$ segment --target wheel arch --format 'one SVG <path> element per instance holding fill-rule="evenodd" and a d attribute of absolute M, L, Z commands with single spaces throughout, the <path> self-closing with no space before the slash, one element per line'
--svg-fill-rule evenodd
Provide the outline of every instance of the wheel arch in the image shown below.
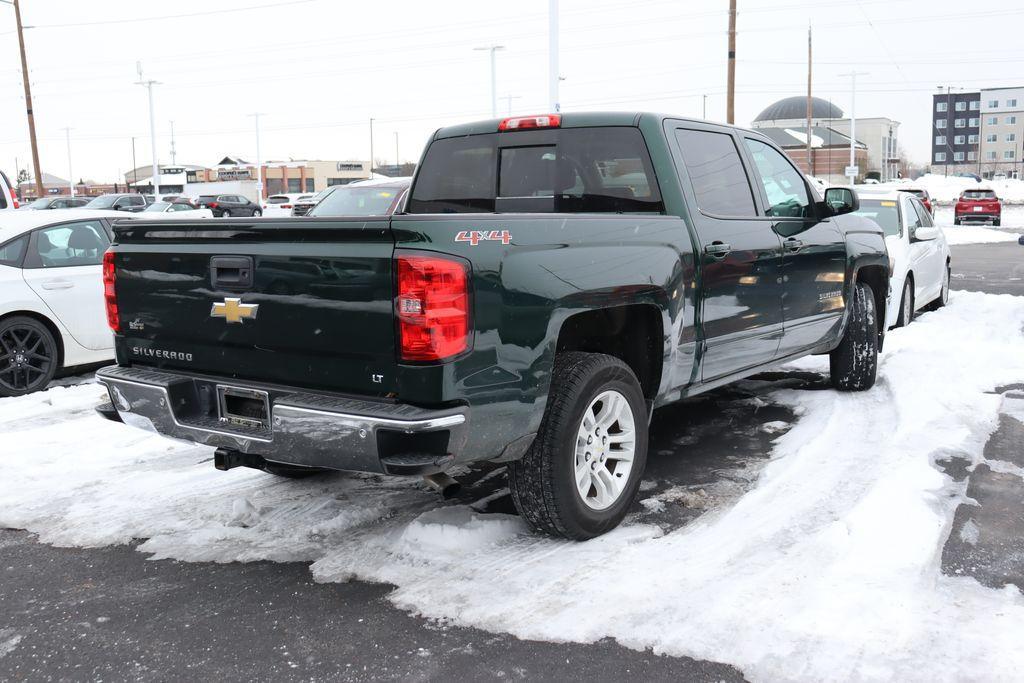
<path fill-rule="evenodd" d="M 63 369 L 65 364 L 64 362 L 65 354 L 63 334 L 55 322 L 43 314 L 30 310 L 16 310 L 0 315 L 0 323 L 13 317 L 27 317 L 35 320 L 45 326 L 53 336 L 57 345 L 58 359 L 58 369 Z"/>
<path fill-rule="evenodd" d="M 664 362 L 664 325 L 662 309 L 652 303 L 632 303 L 609 307 L 592 309 L 572 314 L 563 321 L 558 334 L 556 345 L 556 354 L 574 351 L 609 354 L 618 358 L 627 364 L 639 380 L 645 399 L 652 403 L 660 391 Z"/>

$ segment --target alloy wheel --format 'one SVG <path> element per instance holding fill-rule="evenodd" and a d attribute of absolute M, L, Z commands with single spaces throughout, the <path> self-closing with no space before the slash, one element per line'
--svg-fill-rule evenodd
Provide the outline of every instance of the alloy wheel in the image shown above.
<path fill-rule="evenodd" d="M 28 327 L 14 326 L 0 332 L 0 386 L 9 391 L 19 393 L 35 390 L 47 381 L 54 358 L 54 349 L 50 348 L 43 336 L 38 330 Z"/>
<path fill-rule="evenodd" d="M 584 504 L 595 510 L 603 510 L 611 506 L 620 498 L 629 480 L 635 455 L 636 435 L 636 426 L 633 412 L 627 399 L 619 391 L 607 390 L 595 397 L 585 410 L 578 429 L 574 457 L 574 469 L 577 491 Z"/>

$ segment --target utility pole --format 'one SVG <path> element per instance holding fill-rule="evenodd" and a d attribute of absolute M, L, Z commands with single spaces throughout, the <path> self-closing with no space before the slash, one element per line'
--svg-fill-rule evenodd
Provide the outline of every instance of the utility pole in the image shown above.
<path fill-rule="evenodd" d="M 131 139 L 132 145 L 132 178 L 131 182 L 133 186 L 138 180 L 137 175 L 137 168 L 138 168 L 136 160 L 135 139 L 134 135 Z"/>
<path fill-rule="evenodd" d="M 175 145 L 174 124 L 173 119 L 170 123 L 170 153 L 172 165 L 176 165 L 176 149 Z"/>
<path fill-rule="evenodd" d="M 13 5 L 15 11 L 16 27 L 18 37 L 22 70 L 25 101 L 34 171 L 37 197 L 43 197 L 45 192 L 40 164 L 35 126 L 27 60 L 20 9 L 19 0 L 1 0 Z"/>
<path fill-rule="evenodd" d="M 812 120 L 813 112 L 812 89 L 812 31 L 809 24 L 808 33 L 808 49 L 807 92 L 806 115 L 807 119 L 806 134 L 807 132 L 806 149 L 807 163 L 808 173 L 813 176 L 815 173 L 812 144 Z"/>
<path fill-rule="evenodd" d="M 249 115 L 254 118 L 255 124 L 256 148 L 257 189 L 257 203 L 262 203 L 264 198 L 263 185 L 262 164 L 260 144 L 260 137 L 259 118 L 262 114 L 257 112 Z"/>
<path fill-rule="evenodd" d="M 737 3 L 736 0 L 730 0 L 728 27 L 728 61 L 727 84 L 727 124 L 734 124 L 735 86 L 736 30 Z"/>
<path fill-rule="evenodd" d="M 558 0 L 549 0 L 549 104 L 553 113 L 560 113 L 559 83 L 560 79 L 559 66 L 559 7 Z"/>
<path fill-rule="evenodd" d="M 474 48 L 475 51 L 489 51 L 490 55 L 491 102 L 491 114 L 492 118 L 497 118 L 497 112 L 496 75 L 496 52 L 500 50 L 505 50 L 504 46 L 498 45 L 487 46 Z"/>
<path fill-rule="evenodd" d="M 68 163 L 69 185 L 69 190 L 71 198 L 75 196 L 75 183 L 73 179 L 73 174 L 71 150 L 70 139 L 70 127 L 65 127 L 64 129 L 66 133 L 66 140 Z"/>
<path fill-rule="evenodd" d="M 372 116 L 369 120 L 370 149 L 369 179 L 373 179 L 374 155 L 374 146 L 373 125 L 374 119 Z"/>
<path fill-rule="evenodd" d="M 850 122 L 850 156 L 849 165 L 852 169 L 856 164 L 855 159 L 856 131 L 856 113 L 855 109 L 856 97 L 856 79 L 858 75 L 868 75 L 868 72 L 860 72 L 855 71 L 839 75 L 841 77 L 851 77 L 851 99 Z M 856 176 L 849 175 L 851 187 L 855 184 Z"/>
<path fill-rule="evenodd" d="M 707 120 L 707 101 L 708 95 L 703 93 L 702 98 L 702 119 Z"/>
<path fill-rule="evenodd" d="M 146 87 L 148 91 L 150 120 L 151 136 L 151 149 L 152 159 L 151 164 L 154 201 L 159 201 L 159 173 L 157 157 L 157 150 L 155 130 L 155 116 L 153 94 L 153 86 L 160 83 L 154 80 L 144 80 L 141 61 L 137 61 L 137 70 L 140 80 L 135 83 Z"/>
<path fill-rule="evenodd" d="M 396 168 L 397 173 L 400 166 L 399 145 L 399 135 L 397 131 L 393 133 L 395 138 Z"/>
<path fill-rule="evenodd" d="M 507 112 L 510 116 L 512 113 L 512 101 L 515 99 L 521 99 L 521 96 L 507 95 L 500 98 L 506 100 L 507 108 Z"/>

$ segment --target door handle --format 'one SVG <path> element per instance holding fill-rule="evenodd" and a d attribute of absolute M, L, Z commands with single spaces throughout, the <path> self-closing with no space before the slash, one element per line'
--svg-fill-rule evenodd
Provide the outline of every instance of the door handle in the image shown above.
<path fill-rule="evenodd" d="M 784 247 L 788 250 L 794 252 L 799 251 L 804 245 L 803 241 L 793 238 L 787 238 L 784 242 Z"/>
<path fill-rule="evenodd" d="M 709 244 L 705 245 L 704 249 L 705 253 L 716 258 L 722 258 L 732 251 L 731 244 L 724 243 L 720 241 L 716 241 Z"/>
<path fill-rule="evenodd" d="M 68 289 L 74 287 L 74 283 L 66 280 L 49 280 L 41 283 L 41 288 L 48 290 Z"/>

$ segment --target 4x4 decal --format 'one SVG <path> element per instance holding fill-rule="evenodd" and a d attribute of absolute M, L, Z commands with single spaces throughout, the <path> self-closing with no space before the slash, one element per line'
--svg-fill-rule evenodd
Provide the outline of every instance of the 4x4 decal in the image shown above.
<path fill-rule="evenodd" d="M 455 238 L 455 242 L 469 242 L 471 246 L 476 246 L 482 241 L 501 241 L 502 244 L 507 245 L 511 243 L 511 233 L 507 230 L 497 230 L 485 231 L 469 230 L 458 232 Z"/>

